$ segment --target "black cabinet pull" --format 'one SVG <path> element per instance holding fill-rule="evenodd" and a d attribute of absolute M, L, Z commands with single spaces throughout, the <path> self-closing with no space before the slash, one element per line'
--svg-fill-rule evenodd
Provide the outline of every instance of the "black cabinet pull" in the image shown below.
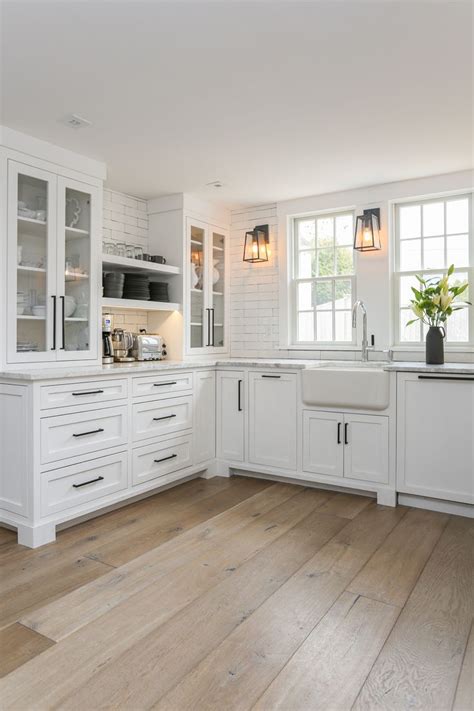
<path fill-rule="evenodd" d="M 78 484 L 72 484 L 73 488 L 79 488 L 90 484 L 95 483 L 104 479 L 104 477 L 102 476 L 98 476 L 97 478 Z"/>
<path fill-rule="evenodd" d="M 154 387 L 169 386 L 175 385 L 178 383 L 175 381 L 170 381 L 168 382 L 158 383 L 154 383 L 153 385 Z"/>
<path fill-rule="evenodd" d="M 341 427 L 342 423 L 338 421 L 337 426 L 337 443 L 340 444 L 341 444 Z"/>
<path fill-rule="evenodd" d="M 279 379 L 282 377 L 279 375 L 263 375 L 260 377 L 264 378 Z"/>
<path fill-rule="evenodd" d="M 215 310 L 216 309 L 212 308 L 210 309 L 211 313 L 212 323 L 211 329 L 211 333 L 212 337 L 211 346 L 215 347 Z"/>
<path fill-rule="evenodd" d="M 346 444 L 346 446 L 349 442 L 348 441 L 348 423 L 345 423 L 344 428 L 344 444 Z"/>
<path fill-rule="evenodd" d="M 439 376 L 435 375 L 431 376 L 427 375 L 418 375 L 418 379 L 423 380 L 448 380 L 474 382 L 474 377 L 464 376 L 457 376 L 441 375 Z"/>
<path fill-rule="evenodd" d="M 73 396 L 91 395 L 94 394 L 100 394 L 104 392 L 104 390 L 100 389 L 96 389 L 98 390 L 81 391 L 72 393 Z"/>
<path fill-rule="evenodd" d="M 207 314 L 207 344 L 205 345 L 210 346 L 211 344 L 211 340 L 210 342 L 211 334 L 210 315 L 210 308 L 206 308 Z"/>
<path fill-rule="evenodd" d="M 56 348 L 56 302 L 57 298 L 56 295 L 52 295 L 53 303 L 53 345 L 51 349 L 51 350 L 55 350 Z"/>
<path fill-rule="evenodd" d="M 155 459 L 154 462 L 156 463 L 160 463 L 165 461 L 170 460 L 177 457 L 179 455 L 175 454 L 172 454 L 172 455 L 159 459 Z"/>
<path fill-rule="evenodd" d="M 170 419 L 176 417 L 176 414 L 170 414 L 170 415 L 158 417 L 154 417 L 153 420 L 153 421 L 157 421 Z"/>
<path fill-rule="evenodd" d="M 102 428 L 98 428 L 98 429 L 81 433 L 73 433 L 73 437 L 80 437 L 94 434 L 104 432 L 104 429 Z"/>
<path fill-rule="evenodd" d="M 62 307 L 62 344 L 60 348 L 61 350 L 65 350 L 65 296 L 60 296 Z"/>
<path fill-rule="evenodd" d="M 238 411 L 242 411 L 241 394 L 241 390 L 242 382 L 243 382 L 240 378 L 238 381 Z"/>

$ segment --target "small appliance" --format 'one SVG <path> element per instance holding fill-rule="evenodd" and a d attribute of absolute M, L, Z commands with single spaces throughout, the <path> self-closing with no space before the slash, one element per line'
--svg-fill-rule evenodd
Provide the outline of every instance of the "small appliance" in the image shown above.
<path fill-rule="evenodd" d="M 114 362 L 114 353 L 112 340 L 113 318 L 111 314 L 105 313 L 102 318 L 102 364 L 110 364 Z"/>
<path fill-rule="evenodd" d="M 112 334 L 112 340 L 114 355 L 114 360 L 117 362 L 132 362 L 136 359 L 128 354 L 133 344 L 133 337 L 131 332 L 125 331 L 122 329 L 115 328 Z"/>
<path fill-rule="evenodd" d="M 162 337 L 157 334 L 148 334 L 144 328 L 138 333 L 133 333 L 133 346 L 132 353 L 136 360 L 141 361 L 146 361 L 161 360 L 166 357 L 166 346 Z"/>

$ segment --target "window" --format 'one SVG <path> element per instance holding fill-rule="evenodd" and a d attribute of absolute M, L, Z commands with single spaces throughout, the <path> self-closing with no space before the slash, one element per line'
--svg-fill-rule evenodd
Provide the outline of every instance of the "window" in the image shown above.
<path fill-rule="evenodd" d="M 396 327 L 396 343 L 401 344 L 409 344 L 424 343 L 427 327 L 419 322 L 407 327 L 406 323 L 413 317 L 410 307 L 410 301 L 412 297 L 411 287 L 419 285 L 414 274 L 421 274 L 425 277 L 439 276 L 453 263 L 457 269 L 452 279 L 469 280 L 469 292 L 473 294 L 473 267 L 474 263 L 472 221 L 472 195 L 458 195 L 447 198 L 439 198 L 409 203 L 398 204 L 395 211 L 396 229 L 395 279 Z M 462 344 L 471 343 L 474 339 L 473 308 L 458 311 L 449 318 L 446 325 L 447 342 Z M 462 298 L 470 299 L 464 293 Z"/>
<path fill-rule="evenodd" d="M 353 249 L 353 212 L 340 212 L 294 219 L 294 248 L 293 313 L 296 317 L 293 329 L 293 342 L 297 344 L 332 343 L 353 343 L 351 319 L 351 310 L 355 292 L 355 283 Z"/>

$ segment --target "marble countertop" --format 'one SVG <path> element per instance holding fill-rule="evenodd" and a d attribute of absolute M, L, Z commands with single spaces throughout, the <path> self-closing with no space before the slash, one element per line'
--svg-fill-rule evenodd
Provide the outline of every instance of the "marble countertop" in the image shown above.
<path fill-rule="evenodd" d="M 189 369 L 220 367 L 241 367 L 254 368 L 265 367 L 301 370 L 308 367 L 327 366 L 334 362 L 340 365 L 352 366 L 352 361 L 331 361 L 292 359 L 226 358 L 210 358 L 197 361 L 175 361 L 171 360 L 147 362 L 117 363 L 109 365 L 73 365 L 39 369 L 35 368 L 0 372 L 0 381 L 34 381 L 105 376 L 118 376 L 132 374 L 145 374 L 149 372 Z M 386 371 L 474 375 L 474 363 L 447 363 L 443 365 L 427 365 L 422 362 L 388 362 L 382 366 Z"/>

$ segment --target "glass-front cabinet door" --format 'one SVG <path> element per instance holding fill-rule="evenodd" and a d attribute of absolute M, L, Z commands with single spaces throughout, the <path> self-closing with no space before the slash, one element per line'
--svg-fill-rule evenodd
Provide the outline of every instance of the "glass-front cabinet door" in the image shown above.
<path fill-rule="evenodd" d="M 97 197 L 95 189 L 88 185 L 59 176 L 58 181 L 58 307 L 60 342 L 58 348 L 58 358 L 62 360 L 96 357 L 97 347 L 97 286 L 99 277 L 97 268 L 98 258 L 92 236 L 97 233 L 96 225 Z"/>
<path fill-rule="evenodd" d="M 54 174 L 9 160 L 8 173 L 8 246 L 7 301 L 8 309 L 7 326 L 8 362 L 38 362 L 56 359 L 57 331 L 55 318 L 57 311 L 56 282 L 56 178 Z"/>
<path fill-rule="evenodd" d="M 226 259 L 227 237 L 224 231 L 192 219 L 188 218 L 187 225 L 188 296 L 187 321 L 187 353 L 192 354 L 207 353 L 226 350 L 226 300 L 227 264 Z"/>

